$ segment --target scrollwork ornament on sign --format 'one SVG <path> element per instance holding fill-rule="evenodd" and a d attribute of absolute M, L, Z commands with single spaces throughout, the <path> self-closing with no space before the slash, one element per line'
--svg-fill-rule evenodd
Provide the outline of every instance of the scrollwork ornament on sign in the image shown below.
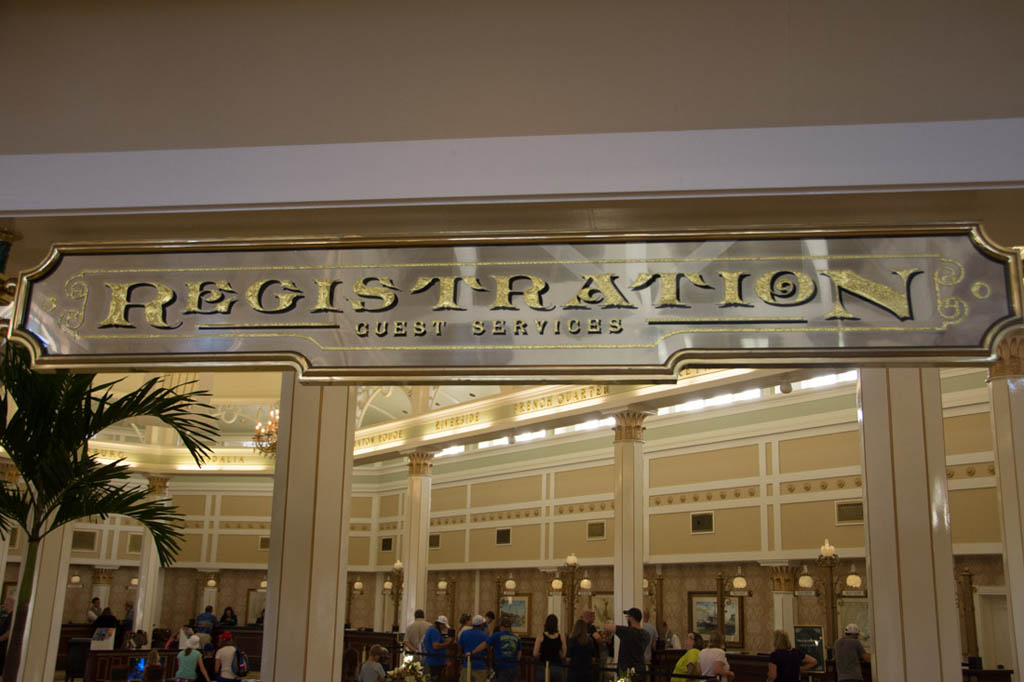
<path fill-rule="evenodd" d="M 953 296 L 943 297 L 942 287 L 953 287 L 964 280 L 964 268 L 961 263 L 953 259 L 943 258 L 933 276 L 936 292 L 937 313 L 945 320 L 945 326 L 958 324 L 966 318 L 969 311 L 968 303 L 960 298 Z"/>
<path fill-rule="evenodd" d="M 1024 377 L 1024 335 L 1015 335 L 1003 339 L 996 348 L 997 360 L 990 366 L 988 378 L 990 381 L 995 379 L 1006 378 Z"/>
<path fill-rule="evenodd" d="M 85 319 L 85 312 L 88 300 L 88 285 L 79 273 L 65 282 L 64 288 L 66 296 L 73 301 L 80 301 L 80 305 L 76 308 L 72 307 L 65 308 L 60 315 L 60 327 L 76 336 Z"/>

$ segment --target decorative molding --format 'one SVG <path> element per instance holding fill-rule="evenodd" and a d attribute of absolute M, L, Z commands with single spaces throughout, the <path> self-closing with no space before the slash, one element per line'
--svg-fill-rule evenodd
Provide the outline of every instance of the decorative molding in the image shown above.
<path fill-rule="evenodd" d="M 1024 376 L 1024 335 L 1014 335 L 1003 339 L 996 348 L 997 360 L 989 367 L 988 381 L 1003 378 L 1011 378 Z"/>
<path fill-rule="evenodd" d="M 693 503 L 704 501 L 738 499 L 759 497 L 759 485 L 745 486 L 677 493 L 663 494 L 650 497 L 651 506 L 682 504 Z"/>
<path fill-rule="evenodd" d="M 851 476 L 827 478 L 798 481 L 791 481 L 784 483 L 780 483 L 780 494 L 784 495 L 791 494 L 800 494 L 815 491 L 858 489 L 863 486 L 862 476 Z"/>
<path fill-rule="evenodd" d="M 629 408 L 615 414 L 614 416 L 616 423 L 614 427 L 615 438 L 615 442 L 643 440 L 643 435 L 645 428 L 642 423 L 652 412 Z"/>
<path fill-rule="evenodd" d="M 476 514 L 471 516 L 471 522 L 480 522 L 499 521 L 540 517 L 541 513 L 541 508 L 530 508 L 526 509 L 519 509 Z"/>
<path fill-rule="evenodd" d="M 108 567 L 96 567 L 93 577 L 93 585 L 110 585 L 113 581 L 114 573 L 116 569 Z"/>
<path fill-rule="evenodd" d="M 556 506 L 555 511 L 556 515 L 576 514 L 609 511 L 614 511 L 614 500 L 560 505 Z"/>
<path fill-rule="evenodd" d="M 773 592 L 793 592 L 796 584 L 797 567 L 789 565 L 769 565 L 769 571 Z"/>

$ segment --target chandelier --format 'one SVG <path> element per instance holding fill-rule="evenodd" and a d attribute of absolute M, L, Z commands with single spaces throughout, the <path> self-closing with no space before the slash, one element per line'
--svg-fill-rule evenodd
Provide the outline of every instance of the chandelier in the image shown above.
<path fill-rule="evenodd" d="M 257 423 L 253 437 L 254 449 L 264 456 L 272 459 L 276 454 L 279 423 L 279 409 L 270 409 L 268 418 L 265 423 L 262 421 Z"/>

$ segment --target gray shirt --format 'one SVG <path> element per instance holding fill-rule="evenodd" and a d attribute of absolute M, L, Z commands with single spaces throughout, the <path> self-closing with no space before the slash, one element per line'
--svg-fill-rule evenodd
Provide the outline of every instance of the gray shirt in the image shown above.
<path fill-rule="evenodd" d="M 863 680 L 861 669 L 861 657 L 865 654 L 865 650 L 859 639 L 844 636 L 835 642 L 834 653 L 836 662 L 837 680 L 841 682 L 845 680 Z"/>
<path fill-rule="evenodd" d="M 646 663 L 650 663 L 652 659 L 653 649 L 654 645 L 658 638 L 658 632 L 656 627 L 651 622 L 647 621 L 643 623 L 643 629 L 647 632 L 649 637 L 647 645 L 644 652 L 644 659 Z"/>
<path fill-rule="evenodd" d="M 357 682 L 379 682 L 385 678 L 385 673 L 382 666 L 378 661 L 367 661 L 363 663 Z"/>

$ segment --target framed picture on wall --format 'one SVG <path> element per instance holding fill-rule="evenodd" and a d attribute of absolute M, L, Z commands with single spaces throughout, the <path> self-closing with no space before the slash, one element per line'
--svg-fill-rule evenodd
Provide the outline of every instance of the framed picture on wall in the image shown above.
<path fill-rule="evenodd" d="M 595 614 L 595 624 L 600 628 L 604 623 L 609 621 L 619 623 L 614 610 L 614 595 L 611 593 L 598 593 L 594 592 L 591 597 L 591 607 Z M 565 628 L 571 630 L 571 626 L 568 623 Z"/>
<path fill-rule="evenodd" d="M 866 650 L 871 651 L 873 644 L 871 626 L 869 615 L 867 597 L 844 597 L 837 600 L 838 627 L 841 634 L 846 625 L 852 623 L 857 625 L 860 630 L 859 639 Z"/>
<path fill-rule="evenodd" d="M 3 592 L 2 599 L 11 598 L 17 599 L 17 590 L 18 584 L 14 581 L 9 582 L 3 582 Z"/>
<path fill-rule="evenodd" d="M 692 591 L 688 593 L 689 630 L 700 634 L 706 639 L 718 628 L 719 618 L 718 611 L 717 596 L 715 592 L 698 592 Z M 743 597 L 725 596 L 725 616 L 723 624 L 723 633 L 727 647 L 742 648 L 744 644 Z"/>
<path fill-rule="evenodd" d="M 508 617 L 511 622 L 511 631 L 517 634 L 529 634 L 530 595 L 512 595 L 514 596 L 503 597 L 500 603 L 498 618 L 499 622 L 504 617 Z"/>

